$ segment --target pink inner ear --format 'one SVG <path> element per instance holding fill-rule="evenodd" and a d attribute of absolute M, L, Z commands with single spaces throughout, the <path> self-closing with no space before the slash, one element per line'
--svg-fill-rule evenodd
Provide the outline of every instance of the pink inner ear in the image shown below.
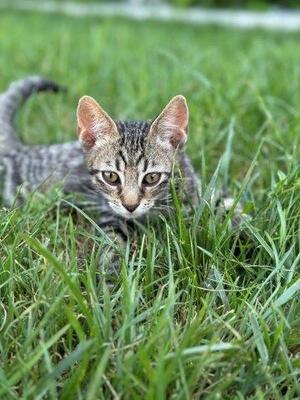
<path fill-rule="evenodd" d="M 90 148 L 93 147 L 96 141 L 96 133 L 92 130 L 94 115 L 87 110 L 85 114 L 83 111 L 80 115 L 80 120 L 79 122 L 78 131 L 80 139 L 83 143 L 86 148 Z"/>
<path fill-rule="evenodd" d="M 177 147 L 182 141 L 183 144 L 186 135 L 183 130 L 176 130 L 178 131 L 174 131 L 170 138 L 170 143 L 171 143 L 173 147 Z"/>
<path fill-rule="evenodd" d="M 78 128 L 80 132 L 79 135 L 80 138 L 86 148 L 91 148 L 95 145 L 96 139 L 96 135 L 91 131 L 87 129 L 84 129 L 80 130 L 80 128 Z"/>
<path fill-rule="evenodd" d="M 176 126 L 177 124 L 180 128 L 181 129 L 186 130 L 188 122 L 187 119 L 187 113 L 186 109 L 184 105 L 180 104 L 177 108 L 176 106 L 174 118 L 177 121 Z"/>

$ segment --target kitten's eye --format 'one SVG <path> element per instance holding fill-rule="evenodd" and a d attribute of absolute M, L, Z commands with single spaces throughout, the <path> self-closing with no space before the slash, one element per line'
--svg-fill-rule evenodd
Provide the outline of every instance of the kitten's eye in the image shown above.
<path fill-rule="evenodd" d="M 149 186 L 153 186 L 158 183 L 159 179 L 160 181 L 161 174 L 159 173 L 148 173 L 150 174 L 146 174 L 143 180 L 143 184 Z"/>
<path fill-rule="evenodd" d="M 102 176 L 105 181 L 106 182 L 111 185 L 118 185 L 120 183 L 120 179 L 117 173 L 110 171 L 103 171 L 102 174 Z"/>

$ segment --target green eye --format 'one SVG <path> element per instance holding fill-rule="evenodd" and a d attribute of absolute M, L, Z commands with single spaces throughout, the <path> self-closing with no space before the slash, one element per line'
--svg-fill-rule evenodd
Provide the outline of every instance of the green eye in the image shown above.
<path fill-rule="evenodd" d="M 103 171 L 102 174 L 102 176 L 105 182 L 112 185 L 116 185 L 120 183 L 120 179 L 117 173 L 110 171 Z"/>
<path fill-rule="evenodd" d="M 143 180 L 143 184 L 149 186 L 153 186 L 159 182 L 161 175 L 160 173 L 150 173 L 146 175 L 145 176 Z"/>

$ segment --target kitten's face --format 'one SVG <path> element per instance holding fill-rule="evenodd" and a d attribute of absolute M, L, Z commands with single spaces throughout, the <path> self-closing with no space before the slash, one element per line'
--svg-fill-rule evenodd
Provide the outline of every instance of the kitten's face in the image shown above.
<path fill-rule="evenodd" d="M 85 96 L 80 100 L 78 110 L 78 123 L 81 142 L 86 153 L 87 163 L 95 189 L 100 191 L 107 201 L 112 210 L 117 214 L 127 219 L 140 217 L 157 205 L 166 194 L 177 149 L 185 142 L 188 119 L 188 112 L 185 100 L 182 96 L 175 96 L 159 116 L 152 122 L 114 122 L 92 98 Z"/>

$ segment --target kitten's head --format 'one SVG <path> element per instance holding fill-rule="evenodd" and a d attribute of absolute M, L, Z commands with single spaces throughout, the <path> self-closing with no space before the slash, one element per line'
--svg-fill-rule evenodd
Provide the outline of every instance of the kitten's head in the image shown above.
<path fill-rule="evenodd" d="M 114 212 L 125 218 L 137 218 L 148 212 L 166 193 L 177 149 L 185 143 L 187 137 L 188 115 L 188 110 L 185 98 L 179 95 L 172 99 L 157 118 L 150 122 L 116 122 L 107 114 L 93 98 L 85 96 L 80 99 L 77 111 L 79 137 L 83 148 L 86 154 L 87 164 L 93 184 L 103 195 Z"/>

